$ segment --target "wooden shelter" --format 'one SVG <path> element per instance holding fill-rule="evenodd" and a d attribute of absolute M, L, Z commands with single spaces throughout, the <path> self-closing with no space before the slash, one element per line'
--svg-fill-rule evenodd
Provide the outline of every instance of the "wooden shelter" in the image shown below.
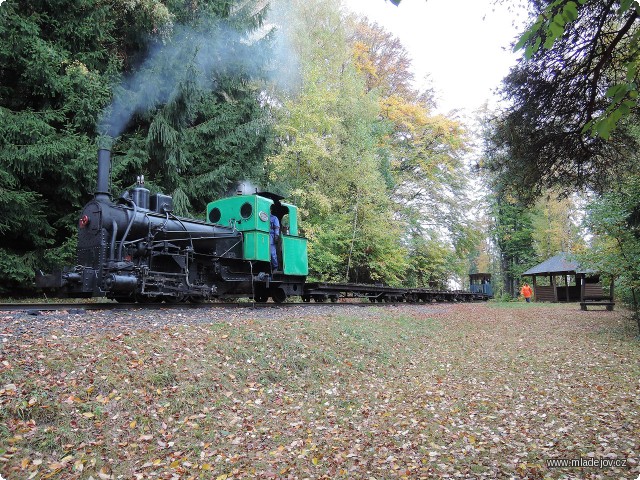
<path fill-rule="evenodd" d="M 582 310 L 586 310 L 588 305 L 599 305 L 607 307 L 607 310 L 612 310 L 614 305 L 614 282 L 612 278 L 608 294 L 605 293 L 600 281 L 599 275 L 595 272 L 583 269 L 568 253 L 561 253 L 537 265 L 524 272 L 521 276 L 531 276 L 535 301 L 560 302 L 580 302 Z M 549 285 L 538 285 L 537 277 L 549 277 Z"/>

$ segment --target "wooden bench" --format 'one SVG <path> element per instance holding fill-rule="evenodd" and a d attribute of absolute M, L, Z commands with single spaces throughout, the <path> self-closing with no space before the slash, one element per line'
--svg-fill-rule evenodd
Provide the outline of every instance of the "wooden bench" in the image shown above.
<path fill-rule="evenodd" d="M 607 311 L 613 311 L 615 303 L 609 298 L 602 298 L 604 299 L 592 300 L 580 302 L 581 310 L 586 311 L 588 306 L 605 306 Z"/>
<path fill-rule="evenodd" d="M 613 310 L 615 303 L 611 295 L 607 295 L 600 283 L 586 283 L 583 288 L 583 297 L 580 303 L 581 309 L 586 311 L 589 306 L 604 306 L 609 311 Z"/>

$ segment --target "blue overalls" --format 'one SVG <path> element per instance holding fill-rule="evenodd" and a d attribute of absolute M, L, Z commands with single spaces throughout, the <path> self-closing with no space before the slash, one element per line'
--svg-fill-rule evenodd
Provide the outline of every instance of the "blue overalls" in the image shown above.
<path fill-rule="evenodd" d="M 277 256 L 276 243 L 280 235 L 280 221 L 275 215 L 271 214 L 270 219 L 270 251 L 272 270 L 278 270 L 278 260 Z"/>

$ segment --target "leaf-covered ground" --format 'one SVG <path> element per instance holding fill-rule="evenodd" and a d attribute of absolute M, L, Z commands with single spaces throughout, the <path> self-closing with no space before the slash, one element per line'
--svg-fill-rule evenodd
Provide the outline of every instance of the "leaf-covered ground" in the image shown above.
<path fill-rule="evenodd" d="M 78 315 L 55 313 L 33 316 L 20 313 L 0 315 L 0 474 L 7 479 L 56 478 L 177 478 L 232 479 L 239 478 L 633 478 L 640 474 L 640 345 L 624 312 L 582 311 L 573 305 L 462 304 L 340 309 L 325 307 L 231 311 L 214 310 L 95 312 Z M 626 459 L 627 467 L 547 469 L 546 458 Z"/>

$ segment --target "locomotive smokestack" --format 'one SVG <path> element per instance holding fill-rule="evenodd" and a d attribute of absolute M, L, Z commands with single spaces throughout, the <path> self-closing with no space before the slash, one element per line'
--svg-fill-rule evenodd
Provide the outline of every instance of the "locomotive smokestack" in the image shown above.
<path fill-rule="evenodd" d="M 110 200 L 109 184 L 111 165 L 111 152 L 107 149 L 98 149 L 98 163 L 97 184 L 95 194 L 96 200 L 102 200 L 106 201 Z"/>

